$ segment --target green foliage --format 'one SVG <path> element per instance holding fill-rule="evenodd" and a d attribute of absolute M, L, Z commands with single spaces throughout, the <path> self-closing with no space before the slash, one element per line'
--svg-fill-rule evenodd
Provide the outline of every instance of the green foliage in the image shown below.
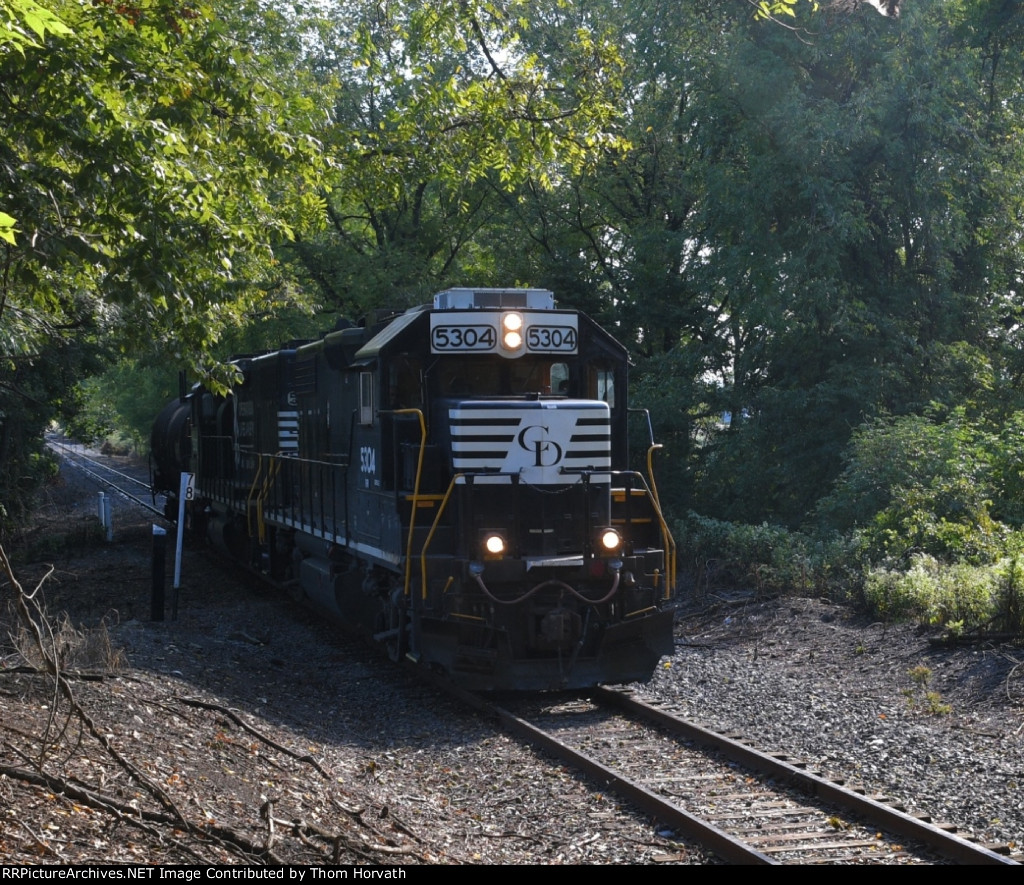
<path fill-rule="evenodd" d="M 857 429 L 849 447 L 845 468 L 831 492 L 819 502 L 815 515 L 821 527 L 845 532 L 858 527 L 865 554 L 872 560 L 897 559 L 916 551 L 943 557 L 988 563 L 1001 554 L 1009 529 L 992 517 L 994 502 L 1008 502 L 1017 489 L 1005 486 L 999 481 L 1011 475 L 1002 439 L 967 418 L 962 408 L 944 416 L 907 416 L 873 421 Z"/>
<path fill-rule="evenodd" d="M 42 428 L 72 412 L 75 406 L 73 393 L 78 374 L 96 370 L 97 364 L 95 349 L 70 346 L 52 349 L 47 359 L 35 361 L 26 359 L 9 362 L 6 373 L 0 374 L 0 540 L 23 515 L 31 500 L 33 491 L 56 474 L 57 465 L 44 443 Z"/>
<path fill-rule="evenodd" d="M 615 126 L 617 85 L 622 75 L 619 54 L 597 20 L 566 3 L 497 2 L 368 4 L 335 9 L 309 21 L 309 61 L 326 91 L 332 94 L 333 119 L 322 135 L 332 170 L 328 180 L 327 229 L 318 236 L 298 239 L 289 251 L 334 308 L 356 317 L 375 305 L 402 306 L 416 303 L 449 282 L 508 285 L 516 280 L 498 276 L 480 247 L 482 232 L 520 188 L 544 193 L 622 145 Z"/>
<path fill-rule="evenodd" d="M 262 19 L 258 6 L 216 11 L 208 5 L 149 0 L 136 3 L 8 0 L 0 5 L 0 113 L 4 134 L 0 149 L 0 376 L 4 382 L 4 417 L 0 419 L 0 495 L 10 515 L 23 506 L 43 428 L 56 416 L 70 416 L 77 382 L 100 365 L 82 354 L 156 352 L 166 361 L 212 375 L 213 383 L 231 381 L 210 355 L 223 332 L 262 306 L 267 290 L 281 285 L 271 246 L 290 237 L 320 211 L 323 203 L 316 191 L 320 147 L 311 136 L 314 100 L 296 91 L 294 74 L 270 68 L 254 51 Z"/>
<path fill-rule="evenodd" d="M 942 628 L 947 637 L 956 638 L 978 631 L 1004 632 L 1016 635 L 1024 634 L 1024 565 L 1019 551 L 986 565 L 973 565 L 966 563 L 945 563 L 924 554 L 915 555 L 908 568 L 874 568 L 867 571 L 863 597 L 872 615 L 888 621 L 915 620 L 931 627 Z M 1018 549 L 1024 541 L 1019 535 L 1013 541 Z"/>
<path fill-rule="evenodd" d="M 1016 635 L 1024 635 L 1024 564 L 1020 552 L 1003 559 L 995 566 L 995 593 L 993 603 L 993 612 L 990 624 L 994 630 L 1007 632 Z"/>
<path fill-rule="evenodd" d="M 998 595 L 998 566 L 977 566 L 964 563 L 947 564 L 925 554 L 917 554 L 908 569 L 876 568 L 869 571 L 865 579 L 864 596 L 870 611 L 883 620 L 918 620 L 931 626 L 940 627 L 957 622 L 959 631 L 989 623 Z"/>
<path fill-rule="evenodd" d="M 40 46 L 39 41 L 45 39 L 48 32 L 60 35 L 70 35 L 70 30 L 59 17 L 50 10 L 32 0 L 1 0 L 0 5 L 0 51 L 7 52 L 13 50 L 24 55 L 26 48 Z"/>
<path fill-rule="evenodd" d="M 782 15 L 792 17 L 796 16 L 796 8 L 801 0 L 757 0 L 755 16 L 759 19 L 770 20 Z M 815 12 L 818 8 L 818 3 L 811 0 L 810 1 L 812 7 Z"/>
<path fill-rule="evenodd" d="M 1017 360 L 1020 325 L 1011 268 L 1019 265 L 1019 239 L 1012 230 L 1020 192 L 1022 153 L 1009 147 L 1017 103 L 997 100 L 1017 92 L 1019 71 L 989 65 L 992 47 L 968 23 L 981 7 L 925 2 L 905 9 L 899 26 L 867 7 L 845 14 L 833 8 L 815 17 L 813 35 L 757 23 L 731 7 L 635 2 L 605 12 L 620 32 L 626 66 L 621 101 L 630 151 L 559 191 L 559 199 L 517 207 L 516 219 L 551 255 L 539 268 L 587 256 L 581 272 L 613 302 L 620 335 L 643 358 L 682 349 L 695 369 L 678 405 L 705 436 L 689 454 L 695 507 L 718 518 L 799 526 L 842 469 L 841 457 L 853 428 L 880 415 L 922 413 L 931 401 L 987 408 L 1001 398 L 1017 398 L 1004 367 Z M 707 417 L 726 412 L 746 418 L 718 428 Z"/>
<path fill-rule="evenodd" d="M 822 540 L 786 528 L 765 523 L 760 525 L 724 522 L 690 513 L 687 518 L 676 522 L 673 529 L 681 563 L 694 563 L 693 584 L 701 590 L 732 586 L 748 587 L 764 593 L 800 593 L 845 599 L 860 582 L 861 568 L 855 547 L 848 541 L 838 538 Z"/>
<path fill-rule="evenodd" d="M 278 90 L 283 79 L 263 67 L 232 23 L 205 7 L 155 0 L 134 5 L 105 2 L 83 5 L 70 1 L 48 4 L 68 27 L 0 58 L 0 79 L 5 85 L 3 162 L 0 167 L 5 209 L 24 233 L 6 244 L 0 308 L 0 357 L 37 353 L 58 335 L 74 337 L 86 323 L 124 350 L 143 342 L 199 366 L 222 327 L 259 298 L 273 240 L 289 238 L 306 215 L 317 163 L 317 149 L 303 128 L 312 109 L 311 100 Z"/>
<path fill-rule="evenodd" d="M 148 452 L 149 436 L 154 418 L 167 403 L 179 393 L 177 376 L 166 371 L 166 367 L 141 365 L 131 361 L 121 361 L 107 368 L 101 373 L 82 382 L 79 391 L 84 404 L 66 423 L 66 432 L 75 439 L 92 442 L 126 438 L 137 451 Z"/>
<path fill-rule="evenodd" d="M 952 707 L 943 701 L 939 693 L 928 688 L 932 674 L 932 670 L 922 664 L 910 669 L 907 674 L 911 679 L 912 687 L 903 691 L 911 707 L 920 708 L 933 715 L 943 715 L 952 712 Z"/>

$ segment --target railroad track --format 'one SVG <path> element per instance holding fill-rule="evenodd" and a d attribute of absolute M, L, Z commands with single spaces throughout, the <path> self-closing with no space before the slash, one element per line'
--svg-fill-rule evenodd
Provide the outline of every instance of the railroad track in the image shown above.
<path fill-rule="evenodd" d="M 585 694 L 519 698 L 504 706 L 458 690 L 454 692 L 481 712 L 496 717 L 505 728 L 588 775 L 610 791 L 616 792 L 683 838 L 702 843 L 727 862 L 750 864 L 1017 864 L 1009 855 L 966 839 L 947 828 L 818 775 L 777 755 L 770 755 L 679 718 L 666 709 L 647 704 L 624 691 L 597 688 Z"/>
<path fill-rule="evenodd" d="M 92 479 L 101 488 L 110 490 L 121 500 L 139 506 L 152 513 L 163 516 L 163 510 L 153 503 L 150 491 L 150 482 L 148 471 L 137 470 L 129 473 L 99 459 L 84 445 L 54 435 L 47 437 L 47 446 L 62 459 Z M 149 495 L 149 501 L 138 496 L 142 494 Z"/>

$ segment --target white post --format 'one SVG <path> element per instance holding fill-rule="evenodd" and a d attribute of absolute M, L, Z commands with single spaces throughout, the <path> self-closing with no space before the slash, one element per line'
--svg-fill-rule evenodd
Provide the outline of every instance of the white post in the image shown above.
<path fill-rule="evenodd" d="M 105 496 L 101 502 L 103 511 L 102 523 L 106 530 L 106 541 L 110 543 L 113 539 L 112 510 L 112 500 L 110 496 Z"/>

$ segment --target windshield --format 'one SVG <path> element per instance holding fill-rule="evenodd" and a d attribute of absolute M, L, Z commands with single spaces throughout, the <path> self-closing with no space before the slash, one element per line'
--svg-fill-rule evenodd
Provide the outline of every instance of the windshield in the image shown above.
<path fill-rule="evenodd" d="M 567 363 L 550 357 L 527 357 L 515 360 L 497 360 L 492 356 L 447 356 L 438 360 L 430 371 L 436 380 L 439 396 L 446 397 L 471 396 L 476 397 L 538 395 L 569 395 L 569 367 Z"/>

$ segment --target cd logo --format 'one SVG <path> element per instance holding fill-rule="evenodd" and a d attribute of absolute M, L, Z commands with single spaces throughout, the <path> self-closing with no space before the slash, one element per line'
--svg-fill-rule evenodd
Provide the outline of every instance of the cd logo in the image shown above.
<path fill-rule="evenodd" d="M 517 438 L 518 444 L 522 449 L 533 454 L 535 467 L 550 467 L 559 463 L 563 456 L 563 449 L 558 443 L 547 438 L 549 428 L 538 425 L 531 425 L 526 427 L 519 433 Z"/>

